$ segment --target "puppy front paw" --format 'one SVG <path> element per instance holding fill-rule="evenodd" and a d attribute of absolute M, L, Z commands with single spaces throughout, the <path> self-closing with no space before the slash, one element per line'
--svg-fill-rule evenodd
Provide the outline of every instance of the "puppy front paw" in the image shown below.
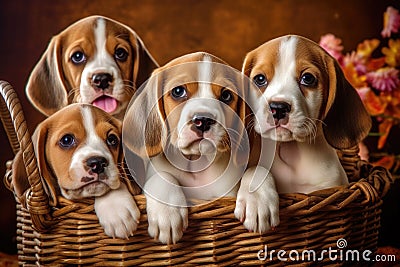
<path fill-rule="evenodd" d="M 243 181 L 237 195 L 236 205 L 234 213 L 236 218 L 241 221 L 246 229 L 252 232 L 264 233 L 272 228 L 276 227 L 279 223 L 279 196 L 275 188 L 274 182 L 272 178 L 267 177 L 261 186 L 256 191 L 250 191 L 249 183 Z"/>
<path fill-rule="evenodd" d="M 105 195 L 100 197 L 96 197 L 95 202 L 95 211 L 99 219 L 99 223 L 103 228 L 106 235 L 115 238 L 115 237 L 119 238 L 126 239 L 133 235 L 137 228 L 140 217 L 140 212 L 135 202 L 133 197 L 129 192 L 124 184 L 122 182 L 121 187 L 116 190 L 112 190 Z"/>
<path fill-rule="evenodd" d="M 179 207 L 166 204 L 160 202 L 150 197 L 146 197 L 147 204 L 148 228 L 148 232 L 150 236 L 164 244 L 174 244 L 182 238 L 184 230 L 186 230 L 188 223 L 188 212 L 187 208 L 183 206 Z"/>
<path fill-rule="evenodd" d="M 245 228 L 252 232 L 264 233 L 272 228 L 276 227 L 279 223 L 279 201 L 278 196 L 274 196 L 271 193 L 270 196 L 265 198 L 261 196 L 257 192 L 247 193 L 238 195 L 238 196 L 234 213 L 236 218 L 240 220 L 243 224 Z"/>

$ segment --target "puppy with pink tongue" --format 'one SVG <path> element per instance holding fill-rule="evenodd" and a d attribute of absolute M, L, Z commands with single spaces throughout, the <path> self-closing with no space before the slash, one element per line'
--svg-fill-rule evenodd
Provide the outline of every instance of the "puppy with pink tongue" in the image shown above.
<path fill-rule="evenodd" d="M 134 93 L 148 78 L 152 72 L 158 65 L 146 48 L 142 40 L 130 27 L 119 22 L 103 16 L 90 16 L 74 23 L 52 38 L 46 50 L 32 71 L 26 87 L 27 97 L 36 108 L 45 115 L 49 116 L 71 103 L 82 103 L 91 104 L 105 111 L 117 119 L 122 120 L 129 102 Z"/>
<path fill-rule="evenodd" d="M 116 99 L 112 97 L 104 95 L 94 100 L 92 104 L 97 107 L 107 112 L 108 113 L 112 113 L 117 109 L 118 105 L 118 103 Z"/>

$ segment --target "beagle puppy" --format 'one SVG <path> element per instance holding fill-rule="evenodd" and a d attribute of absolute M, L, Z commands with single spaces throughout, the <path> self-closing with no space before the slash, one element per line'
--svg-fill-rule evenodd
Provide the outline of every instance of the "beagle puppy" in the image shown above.
<path fill-rule="evenodd" d="M 136 230 L 140 214 L 131 193 L 133 189 L 129 192 L 127 185 L 119 180 L 125 179 L 123 167 L 123 157 L 121 141 L 122 122 L 100 109 L 88 104 L 71 104 L 50 116 L 38 125 L 32 137 L 34 147 L 39 169 L 42 176 L 46 191 L 53 206 L 57 205 L 57 196 L 61 195 L 67 199 L 74 200 L 89 197 L 95 197 L 95 211 L 106 234 L 113 237 L 127 238 Z M 16 194 L 19 198 L 23 197 L 29 186 L 25 169 L 22 159 L 22 153 L 18 151 L 13 164 L 13 184 Z M 129 185 L 129 181 L 125 181 Z"/>
<path fill-rule="evenodd" d="M 159 66 L 150 54 L 137 34 L 130 27 L 111 19 L 100 16 L 91 16 L 76 22 L 52 38 L 46 50 L 34 68 L 27 82 L 26 91 L 27 97 L 35 107 L 45 115 L 49 116 L 63 107 L 71 103 L 85 103 L 92 104 L 104 110 L 122 121 L 127 106 L 136 89 L 151 75 L 151 71 Z"/>
<path fill-rule="evenodd" d="M 226 196 L 236 196 L 241 178 L 246 169 L 249 152 L 249 146 L 245 128 L 246 108 L 244 97 L 243 75 L 229 66 L 223 61 L 208 53 L 197 52 L 174 59 L 161 68 L 155 70 L 145 87 L 133 98 L 123 122 L 123 137 L 126 148 L 148 160 L 144 190 L 147 202 L 148 228 L 149 235 L 164 243 L 176 243 L 181 237 L 188 224 L 188 206 L 194 205 L 193 200 L 207 201 Z"/>
<path fill-rule="evenodd" d="M 250 91 L 249 102 L 255 107 L 254 130 L 265 139 L 277 140 L 276 154 L 272 165 L 271 172 L 275 179 L 279 193 L 307 193 L 326 188 L 348 184 L 347 176 L 339 160 L 335 149 L 343 149 L 357 145 L 367 134 L 371 126 L 371 119 L 364 107 L 362 102 L 356 91 L 346 79 L 337 61 L 333 58 L 317 44 L 312 41 L 300 36 L 288 35 L 271 40 L 248 53 L 244 61 L 242 72 L 252 80 L 258 89 Z"/>

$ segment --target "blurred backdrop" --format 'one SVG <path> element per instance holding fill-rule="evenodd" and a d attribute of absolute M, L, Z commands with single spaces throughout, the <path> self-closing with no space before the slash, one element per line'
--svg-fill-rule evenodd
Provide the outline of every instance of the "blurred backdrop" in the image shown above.
<path fill-rule="evenodd" d="M 379 38 L 383 23 L 382 15 L 388 5 L 400 8 L 400 0 L 333 0 L 329 1 L 311 0 L 187 0 L 98 0 L 94 1 L 74 0 L 66 1 L 54 0 L 27 1 L 23 0 L 9 0 L 0 2 L 0 79 L 10 82 L 19 94 L 31 130 L 43 118 L 25 99 L 24 87 L 30 72 L 46 48 L 50 38 L 72 23 L 86 16 L 97 14 L 107 16 L 130 26 L 138 33 L 156 60 L 162 65 L 174 58 L 194 51 L 207 51 L 223 59 L 239 70 L 246 53 L 269 39 L 286 34 L 299 34 L 318 42 L 321 35 L 331 32 L 342 39 L 345 51 L 354 50 L 359 42 L 367 38 Z M 0 126 L 0 251 L 11 253 L 16 252 L 15 231 L 15 201 L 12 194 L 5 187 L 2 181 L 5 170 L 5 162 L 13 157 L 4 130 Z"/>

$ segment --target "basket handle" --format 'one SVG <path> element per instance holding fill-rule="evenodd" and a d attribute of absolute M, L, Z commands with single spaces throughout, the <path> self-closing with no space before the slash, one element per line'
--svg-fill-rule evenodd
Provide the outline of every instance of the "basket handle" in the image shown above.
<path fill-rule="evenodd" d="M 4 81 L 0 81 L 0 92 L 2 97 L 0 99 L 0 114 L 3 125 L 6 132 L 14 154 L 21 150 L 23 156 L 23 160 L 26 170 L 30 187 L 25 194 L 26 207 L 29 210 L 34 228 L 41 232 L 45 230 L 54 223 L 51 217 L 50 212 L 49 198 L 45 192 L 36 159 L 33 144 L 28 129 L 21 104 L 15 91 L 9 83 Z"/>
<path fill-rule="evenodd" d="M 10 144 L 13 151 L 14 155 L 20 150 L 20 146 L 18 138 L 14 128 L 13 120 L 11 117 L 10 111 L 7 106 L 6 103 L 10 103 L 10 107 L 11 109 L 14 105 L 13 100 L 17 98 L 13 93 L 12 91 L 7 88 L 11 86 L 6 82 L 2 81 L 0 81 L 0 86 L 1 90 L 2 98 L 0 102 L 0 116 L 3 126 L 5 130 Z"/>

